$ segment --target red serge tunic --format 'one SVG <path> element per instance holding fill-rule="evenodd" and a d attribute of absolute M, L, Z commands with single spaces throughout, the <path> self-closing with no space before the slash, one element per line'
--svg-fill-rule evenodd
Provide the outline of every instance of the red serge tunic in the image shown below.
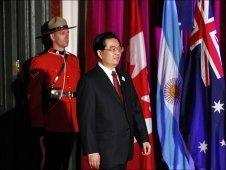
<path fill-rule="evenodd" d="M 59 99 L 55 99 L 51 107 L 45 110 L 43 107 L 44 102 L 49 102 L 47 101 L 43 101 L 43 91 L 46 89 L 50 89 L 56 77 L 61 72 L 59 78 L 53 86 L 53 89 L 63 90 L 63 92 L 75 92 L 80 75 L 79 62 L 78 58 L 74 54 L 67 53 L 66 61 L 62 70 L 60 71 L 64 62 L 64 56 L 56 53 L 51 48 L 47 53 L 34 57 L 32 61 L 30 69 L 30 73 L 29 84 L 27 93 L 30 110 L 31 122 L 31 126 L 35 128 L 43 128 L 48 131 L 59 132 L 78 132 L 78 127 L 76 111 L 76 98 L 74 97 L 63 96 Z"/>

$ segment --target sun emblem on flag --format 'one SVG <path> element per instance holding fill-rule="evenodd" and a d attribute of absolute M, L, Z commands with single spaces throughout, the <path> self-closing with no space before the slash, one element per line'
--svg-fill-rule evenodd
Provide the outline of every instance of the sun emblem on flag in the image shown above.
<path fill-rule="evenodd" d="M 177 78 L 173 78 L 166 82 L 165 86 L 164 84 L 164 89 L 163 91 L 165 100 L 169 103 L 172 104 L 176 104 L 180 102 L 181 96 L 182 87 L 182 83 L 181 79 Z"/>

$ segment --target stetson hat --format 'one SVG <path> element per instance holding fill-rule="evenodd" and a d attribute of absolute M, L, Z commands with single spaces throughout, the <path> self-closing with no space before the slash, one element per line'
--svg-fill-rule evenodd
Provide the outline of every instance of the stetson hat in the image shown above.
<path fill-rule="evenodd" d="M 42 30 L 42 35 L 35 37 L 37 38 L 41 38 L 46 35 L 48 35 L 55 32 L 66 29 L 71 29 L 76 27 L 77 26 L 68 27 L 67 23 L 65 19 L 61 17 L 56 16 L 52 18 L 48 23 L 48 28 L 44 30 Z"/>

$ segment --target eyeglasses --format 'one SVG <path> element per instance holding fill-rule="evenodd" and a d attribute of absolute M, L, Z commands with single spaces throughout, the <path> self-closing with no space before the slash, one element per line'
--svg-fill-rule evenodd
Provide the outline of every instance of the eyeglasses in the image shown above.
<path fill-rule="evenodd" d="M 112 47 L 109 49 L 102 49 L 105 50 L 109 51 L 113 53 L 119 52 L 122 53 L 124 50 L 125 49 L 121 46 L 117 46 L 119 47 Z"/>

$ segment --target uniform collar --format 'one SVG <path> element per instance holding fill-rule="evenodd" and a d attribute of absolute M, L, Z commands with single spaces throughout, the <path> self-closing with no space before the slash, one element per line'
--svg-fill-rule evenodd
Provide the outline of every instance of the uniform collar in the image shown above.
<path fill-rule="evenodd" d="M 48 50 L 48 52 L 53 53 L 57 55 L 59 55 L 66 56 L 64 55 L 69 53 L 68 52 L 64 50 L 65 51 L 61 51 L 51 48 Z"/>

